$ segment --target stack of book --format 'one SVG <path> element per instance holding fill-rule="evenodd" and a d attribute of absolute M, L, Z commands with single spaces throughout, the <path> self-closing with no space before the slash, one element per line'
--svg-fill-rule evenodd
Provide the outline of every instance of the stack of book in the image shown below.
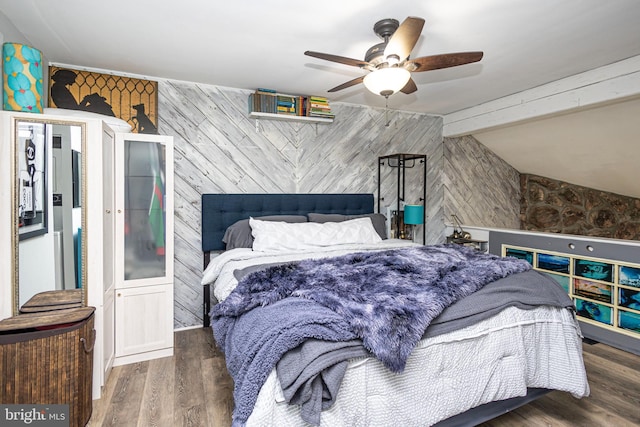
<path fill-rule="evenodd" d="M 259 88 L 254 93 L 249 95 L 249 112 L 262 112 L 267 113 L 276 114 L 277 110 L 276 98 L 276 94 L 275 90 Z"/>
<path fill-rule="evenodd" d="M 300 97 L 296 96 L 280 94 L 278 93 L 276 96 L 277 114 L 299 115 L 298 112 L 299 108 L 298 107 Z"/>
<path fill-rule="evenodd" d="M 306 115 L 312 117 L 317 117 L 334 118 L 335 116 L 332 112 L 327 98 L 318 96 L 309 96 L 307 99 L 307 111 Z"/>
<path fill-rule="evenodd" d="M 279 93 L 272 89 L 259 88 L 254 93 L 250 94 L 248 103 L 249 113 L 254 112 L 298 116 L 319 117 L 328 118 L 334 118 L 327 98 L 318 96 L 312 96 L 290 95 Z"/>

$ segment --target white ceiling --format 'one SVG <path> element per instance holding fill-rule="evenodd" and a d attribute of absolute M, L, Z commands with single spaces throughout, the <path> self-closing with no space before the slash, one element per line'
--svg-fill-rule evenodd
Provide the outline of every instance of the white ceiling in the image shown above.
<path fill-rule="evenodd" d="M 311 50 L 360 59 L 368 48 L 381 41 L 373 32 L 373 23 L 384 18 L 424 17 L 426 24 L 411 57 L 463 51 L 483 50 L 484 56 L 481 62 L 448 69 L 413 74 L 419 90 L 411 95 L 397 94 L 389 98 L 389 108 L 433 114 L 446 115 L 570 76 L 640 55 L 640 2 L 636 0 L 435 0 L 424 1 L 394 0 L 326 0 L 319 2 L 280 0 L 251 0 L 228 2 L 205 0 L 164 1 L 160 0 L 111 0 L 102 2 L 81 0 L 0 0 L 0 10 L 33 46 L 43 51 L 47 60 L 56 63 L 152 78 L 165 78 L 247 89 L 266 87 L 289 93 L 326 94 L 326 90 L 361 75 L 360 69 L 304 56 L 303 51 Z M 479 135 L 479 139 L 522 172 L 545 174 L 546 161 L 524 162 L 518 158 L 516 145 L 526 138 L 526 147 L 539 147 L 529 157 L 544 157 L 543 145 L 529 133 L 524 135 L 517 125 Z M 384 98 L 367 92 L 362 84 L 328 95 L 329 100 L 384 107 Z M 625 187 L 604 188 L 597 182 L 588 186 L 640 197 L 640 188 L 630 192 Z M 559 133 L 545 137 L 544 126 L 535 130 L 541 139 L 564 138 L 561 144 L 568 144 L 566 136 Z M 632 120 L 629 127 L 638 135 L 638 120 Z M 565 177 L 570 182 L 581 184 L 576 175 Z M 611 134 L 603 126 L 597 136 Z M 589 159 L 580 159 L 590 171 Z M 572 126 L 570 136 L 581 130 Z M 554 128 L 562 129 L 562 122 L 554 123 Z M 632 153 L 640 158 L 640 148 Z"/>

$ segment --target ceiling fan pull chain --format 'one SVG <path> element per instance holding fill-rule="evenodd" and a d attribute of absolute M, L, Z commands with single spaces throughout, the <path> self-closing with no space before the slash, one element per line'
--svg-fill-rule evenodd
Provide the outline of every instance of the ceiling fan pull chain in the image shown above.
<path fill-rule="evenodd" d="M 385 120 L 386 122 L 385 127 L 389 127 L 390 125 L 390 121 L 388 117 L 388 96 L 386 96 L 385 99 Z"/>

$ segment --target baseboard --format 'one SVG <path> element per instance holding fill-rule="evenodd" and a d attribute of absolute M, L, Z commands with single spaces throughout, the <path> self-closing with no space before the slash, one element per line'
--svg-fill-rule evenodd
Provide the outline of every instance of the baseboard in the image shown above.
<path fill-rule="evenodd" d="M 201 329 L 204 327 L 201 325 L 195 325 L 191 326 L 188 326 L 174 329 L 174 332 L 178 332 L 183 331 L 195 329 Z"/>
<path fill-rule="evenodd" d="M 164 357 L 168 357 L 173 356 L 173 347 L 169 348 L 146 352 L 131 355 L 116 357 L 114 360 L 113 367 L 118 366 L 150 360 Z"/>

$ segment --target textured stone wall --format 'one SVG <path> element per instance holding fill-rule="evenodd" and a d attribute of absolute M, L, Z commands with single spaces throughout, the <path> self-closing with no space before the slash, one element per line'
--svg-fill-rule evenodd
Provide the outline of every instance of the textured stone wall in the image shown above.
<path fill-rule="evenodd" d="M 640 240 L 640 199 L 633 198 L 583 187 L 539 176 L 527 174 L 521 174 L 520 178 L 521 192 L 521 228 L 525 230 L 550 232 L 630 240 Z"/>

